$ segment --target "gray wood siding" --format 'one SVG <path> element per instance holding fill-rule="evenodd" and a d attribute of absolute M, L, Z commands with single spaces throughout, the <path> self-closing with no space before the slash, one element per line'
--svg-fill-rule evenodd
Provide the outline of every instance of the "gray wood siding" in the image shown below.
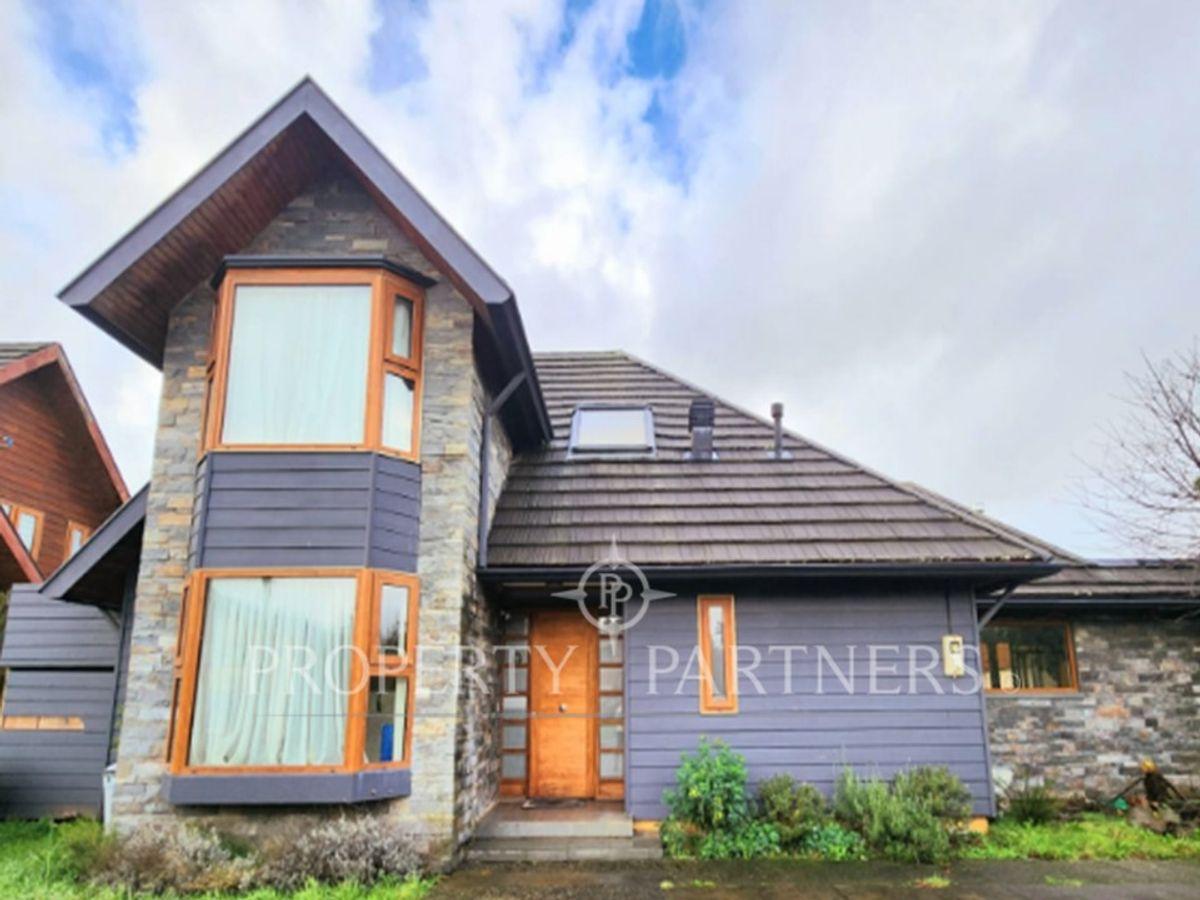
<path fill-rule="evenodd" d="M 971 789 L 977 814 L 993 813 L 981 693 L 954 694 L 975 685 L 970 678 L 950 680 L 942 676 L 941 639 L 949 626 L 973 645 L 976 640 L 973 602 L 965 590 L 946 595 L 941 588 L 844 591 L 798 588 L 789 593 L 735 592 L 735 615 L 742 673 L 739 679 L 739 710 L 736 714 L 700 715 L 696 664 L 682 677 L 698 637 L 695 596 L 654 602 L 644 618 L 628 635 L 627 805 L 636 818 L 662 819 L 666 814 L 661 794 L 672 785 L 681 754 L 695 749 L 701 737 L 720 738 L 746 757 L 752 784 L 781 771 L 830 791 L 843 765 L 886 778 L 907 767 L 923 764 L 947 764 Z M 895 665 L 895 674 L 878 674 L 877 691 L 900 691 L 896 694 L 871 693 L 867 648 L 871 645 L 900 646 L 900 652 L 879 651 L 881 665 Z M 937 663 L 919 649 L 916 670 L 932 666 L 933 684 L 908 664 L 911 644 L 937 649 Z M 792 650 L 790 692 L 785 650 L 786 645 L 806 646 L 809 651 Z M 853 690 L 848 690 L 834 672 L 830 660 L 842 669 Z M 665 675 L 673 651 L 679 655 L 678 668 Z M 850 646 L 856 647 L 853 674 L 850 667 Z M 829 656 L 822 659 L 816 647 L 824 645 Z M 753 667 L 754 650 L 762 659 Z"/>
<path fill-rule="evenodd" d="M 94 607 L 44 598 L 32 587 L 16 586 L 12 591 L 0 659 L 0 666 L 52 668 L 93 667 L 111 667 L 116 657 L 119 638 L 119 623 L 116 614 L 107 615 Z"/>
<path fill-rule="evenodd" d="M 76 814 L 99 815 L 102 773 L 107 761 L 115 672 L 120 642 L 119 618 L 114 614 L 107 615 L 93 607 L 42 597 L 32 586 L 13 589 L 0 663 L 9 669 L 2 713 L 7 716 L 77 716 L 83 720 L 84 731 L 38 731 L 0 730 L 0 817 L 55 817 Z"/>
<path fill-rule="evenodd" d="M 0 817 L 40 818 L 100 814 L 102 773 L 107 760 L 109 723 L 113 696 L 113 670 L 92 670 L 11 669 L 9 673 L 4 712 L 8 715 L 80 716 L 84 722 L 84 731 L 0 731 Z"/>
<path fill-rule="evenodd" d="M 416 464 L 386 456 L 362 452 L 212 452 L 198 466 L 190 554 L 192 567 L 376 566 L 415 572 L 420 502 L 420 469 Z"/>

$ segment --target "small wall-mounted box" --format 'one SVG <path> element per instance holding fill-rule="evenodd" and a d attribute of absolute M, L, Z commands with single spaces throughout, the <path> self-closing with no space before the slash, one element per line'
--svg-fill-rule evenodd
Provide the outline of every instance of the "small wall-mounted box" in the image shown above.
<path fill-rule="evenodd" d="M 944 674 L 948 677 L 954 678 L 961 677 L 965 674 L 965 662 L 964 639 L 959 635 L 948 634 L 942 637 L 942 651 Z"/>

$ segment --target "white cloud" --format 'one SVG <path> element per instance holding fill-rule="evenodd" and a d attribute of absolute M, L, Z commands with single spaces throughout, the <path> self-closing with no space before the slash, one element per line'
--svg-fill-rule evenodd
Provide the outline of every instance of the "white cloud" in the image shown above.
<path fill-rule="evenodd" d="M 0 338 L 51 337 L 63 340 L 132 484 L 148 474 L 153 373 L 52 298 L 53 293 L 303 75 L 310 72 L 516 289 L 535 348 L 625 346 L 757 408 L 783 398 L 790 424 L 891 474 L 921 481 L 1079 549 L 1111 551 L 1066 496 L 1097 423 L 1114 414 L 1120 369 L 1135 366 L 1140 348 L 1163 353 L 1195 331 L 1197 116 L 1194 18 L 1170 7 L 1137 16 L 1124 5 L 972 4 L 704 4 L 688 11 L 688 60 L 669 85 L 621 76 L 627 35 L 640 19 L 640 0 L 595 4 L 577 19 L 572 44 L 558 52 L 565 14 L 557 2 L 432 3 L 424 13 L 384 18 L 367 2 L 145 4 L 130 7 L 109 52 L 138 52 L 144 78 L 135 93 L 138 146 L 126 156 L 105 149 L 98 105 L 56 77 L 25 6 L 0 6 L 0 116 L 23 139 L 0 144 L 0 288 L 5 294 Z M 424 63 L 419 77 L 375 95 L 367 89 L 373 32 L 382 25 Z M 656 87 L 687 153 L 682 183 L 642 116 Z"/>

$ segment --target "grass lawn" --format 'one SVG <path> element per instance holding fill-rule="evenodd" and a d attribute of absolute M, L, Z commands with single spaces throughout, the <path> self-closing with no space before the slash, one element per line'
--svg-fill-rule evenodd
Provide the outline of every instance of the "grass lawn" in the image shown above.
<path fill-rule="evenodd" d="M 1001 819 L 993 823 L 988 835 L 979 846 L 968 848 L 963 855 L 967 859 L 1013 860 L 1018 859 L 1070 860 L 1175 859 L 1200 859 L 1200 830 L 1184 838 L 1159 835 L 1116 817 L 1092 813 L 1083 815 L 1079 820 L 1040 825 L 1022 824 Z"/>
<path fill-rule="evenodd" d="M 130 895 L 122 892 L 91 887 L 77 883 L 66 869 L 56 841 L 55 826 L 46 822 L 0 822 L 0 898 L 36 898 L 40 900 L 84 900 L 128 900 Z M 366 888 L 351 884 L 329 887 L 314 885 L 294 893 L 260 890 L 238 895 L 220 894 L 203 895 L 212 898 L 237 896 L 257 900 L 282 900 L 287 897 L 296 900 L 420 900 L 434 884 L 432 880 L 412 881 Z"/>

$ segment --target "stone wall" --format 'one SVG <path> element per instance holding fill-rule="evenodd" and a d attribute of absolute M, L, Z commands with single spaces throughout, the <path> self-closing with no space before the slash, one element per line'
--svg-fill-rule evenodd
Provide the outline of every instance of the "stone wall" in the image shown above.
<path fill-rule="evenodd" d="M 467 540 L 467 568 L 469 585 L 463 608 L 462 631 L 465 662 L 471 670 L 460 686 L 457 775 L 459 794 L 456 806 L 456 818 L 460 839 L 468 836 L 498 797 L 500 774 L 500 666 L 493 649 L 499 641 L 500 626 L 498 612 L 485 596 L 475 574 L 478 549 L 477 516 Z M 512 458 L 511 444 L 499 420 L 494 419 L 491 430 L 487 503 L 490 515 L 494 513 Z M 470 451 L 467 456 L 475 466 L 474 486 L 469 499 L 472 509 L 478 509 L 479 489 L 479 466 L 483 416 L 491 399 L 477 376 L 473 404 Z"/>
<path fill-rule="evenodd" d="M 166 749 L 172 693 L 174 651 L 183 587 L 186 580 L 196 465 L 205 390 L 205 373 L 214 296 L 207 284 L 197 287 L 171 312 L 164 355 L 162 389 L 130 639 L 127 683 L 118 746 L 114 822 L 123 829 L 173 811 L 160 793 L 167 772 Z"/>
<path fill-rule="evenodd" d="M 464 677 L 460 646 L 491 652 L 496 618 L 474 580 L 480 433 L 485 393 L 473 356 L 474 311 L 352 177 L 334 168 L 287 207 L 243 252 L 278 255 L 383 255 L 441 281 L 426 293 L 421 430 L 422 506 L 418 571 L 421 585 L 413 739 L 413 792 L 409 798 L 366 808 L 393 817 L 434 845 L 448 850 L 462 843 L 497 795 L 498 756 L 493 695 L 487 689 L 496 676 L 485 665 L 483 681 Z M 121 828 L 158 816 L 181 814 L 162 799 L 175 634 L 186 567 L 212 302 L 211 290 L 200 286 L 172 313 L 164 369 L 163 393 L 132 639 L 130 682 L 120 743 L 116 819 Z M 512 451 L 499 423 L 493 430 L 491 503 L 497 497 Z M 240 823 L 253 826 L 299 818 L 270 810 L 227 810 L 216 816 L 224 827 Z"/>
<path fill-rule="evenodd" d="M 1046 778 L 1062 793 L 1098 800 L 1109 799 L 1137 775 L 1141 759 L 1153 758 L 1168 777 L 1186 783 L 1188 775 L 1200 787 L 1200 621 L 1159 621 L 1144 617 L 1085 616 L 1072 620 L 1080 692 L 1067 695 L 987 695 L 987 703 L 993 776 L 1002 782 L 1028 769 L 1033 776 Z"/>

